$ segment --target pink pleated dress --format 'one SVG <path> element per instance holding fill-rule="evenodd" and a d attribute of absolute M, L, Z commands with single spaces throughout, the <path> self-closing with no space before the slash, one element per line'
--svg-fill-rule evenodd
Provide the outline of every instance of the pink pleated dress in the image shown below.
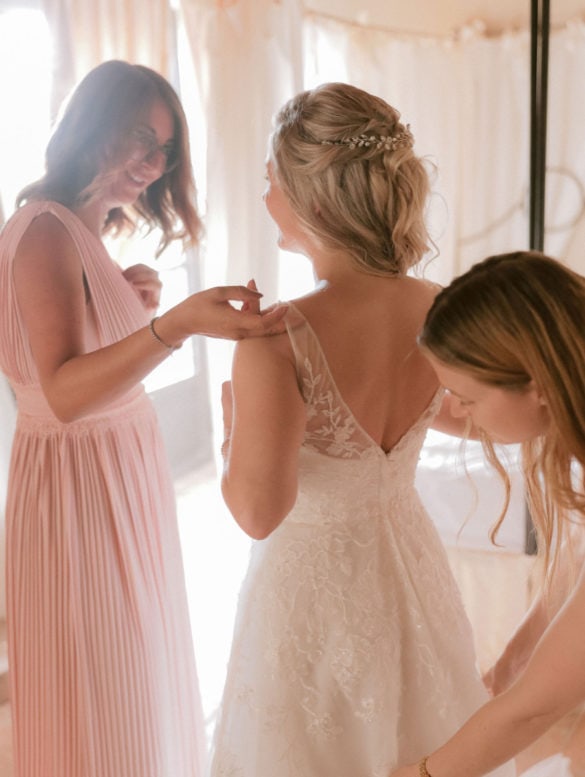
<path fill-rule="evenodd" d="M 203 771 L 204 735 L 188 612 L 172 482 L 153 406 L 140 384 L 105 408 L 68 424 L 54 417 L 42 392 L 14 292 L 11 262 L 22 235 L 35 216 L 49 211 L 63 223 L 77 246 L 89 290 L 86 342 L 87 352 L 112 343 L 146 325 L 146 313 L 138 297 L 102 245 L 70 210 L 51 201 L 26 204 L 10 219 L 0 238 L 0 365 L 15 392 L 18 408 L 7 503 L 7 616 L 16 777 L 200 777 Z"/>

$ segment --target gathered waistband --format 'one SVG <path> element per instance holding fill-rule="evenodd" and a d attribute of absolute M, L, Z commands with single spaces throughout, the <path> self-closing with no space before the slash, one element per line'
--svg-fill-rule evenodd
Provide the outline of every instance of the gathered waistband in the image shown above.
<path fill-rule="evenodd" d="M 110 426 L 118 423 L 123 418 L 138 411 L 153 413 L 154 409 L 142 385 L 138 385 L 114 403 L 108 405 L 102 410 L 88 414 L 71 422 L 62 422 L 55 416 L 42 392 L 38 387 L 26 386 L 13 386 L 17 404 L 17 429 L 44 430 L 48 432 L 83 432 L 89 428 L 94 429 L 98 426 Z"/>

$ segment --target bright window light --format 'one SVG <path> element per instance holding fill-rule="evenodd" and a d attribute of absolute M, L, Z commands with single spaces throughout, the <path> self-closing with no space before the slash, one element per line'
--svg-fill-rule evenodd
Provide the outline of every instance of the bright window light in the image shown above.
<path fill-rule="evenodd" d="M 15 9 L 0 13 L 0 93 L 2 97 L 2 121 L 0 127 L 0 195 L 4 215 L 7 219 L 14 210 L 15 197 L 24 186 L 42 175 L 44 161 L 44 151 L 48 140 L 50 125 L 50 99 L 52 67 L 52 53 L 51 38 L 46 18 L 40 10 Z"/>

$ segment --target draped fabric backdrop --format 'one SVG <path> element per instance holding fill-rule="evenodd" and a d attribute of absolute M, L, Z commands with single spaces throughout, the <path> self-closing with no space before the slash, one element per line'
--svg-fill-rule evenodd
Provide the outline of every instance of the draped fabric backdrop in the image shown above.
<path fill-rule="evenodd" d="M 194 159 L 205 219 L 206 236 L 203 251 L 203 287 L 227 283 L 244 284 L 254 277 L 268 301 L 275 301 L 278 290 L 278 262 L 273 229 L 262 202 L 267 141 L 273 114 L 288 97 L 302 88 L 302 56 L 300 8 L 297 0 L 238 2 L 216 2 L 212 0 L 181 0 L 180 4 L 191 54 L 200 114 L 194 121 L 202 128 L 203 138 L 193 137 Z M 218 386 L 230 376 L 232 344 L 215 341 L 207 344 L 216 452 L 221 444 L 222 426 Z"/>
<path fill-rule="evenodd" d="M 271 113 L 296 90 L 332 80 L 347 81 L 380 95 L 398 108 L 415 133 L 417 150 L 438 167 L 430 216 L 440 256 L 429 265 L 428 275 L 444 283 L 487 254 L 528 246 L 529 31 L 507 32 L 488 38 L 479 22 L 441 38 L 400 34 L 329 18 L 303 9 L 296 0 L 278 3 L 259 0 L 220 3 L 209 0 L 181 0 L 196 67 L 202 82 L 202 108 L 207 120 L 207 254 L 216 274 L 225 265 L 226 278 L 239 281 L 254 275 L 270 295 L 276 294 L 274 276 L 277 253 L 260 198 L 260 180 Z M 585 149 L 581 140 L 585 111 L 582 95 L 582 74 L 585 70 L 585 23 L 576 21 L 552 31 L 550 57 L 547 228 L 546 250 L 585 272 L 585 256 L 578 250 L 585 223 Z"/>
<path fill-rule="evenodd" d="M 77 82 L 93 67 L 103 61 L 116 58 L 147 65 L 168 77 L 172 53 L 175 45 L 172 4 L 167 0 L 40 0 L 49 23 L 54 40 L 55 62 L 55 82 L 53 92 L 53 114 L 56 114 L 63 99 Z"/>

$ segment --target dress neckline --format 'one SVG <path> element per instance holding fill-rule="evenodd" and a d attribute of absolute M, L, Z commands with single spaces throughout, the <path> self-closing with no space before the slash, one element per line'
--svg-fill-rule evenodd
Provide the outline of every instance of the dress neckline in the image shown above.
<path fill-rule="evenodd" d="M 377 443 L 368 431 L 364 428 L 347 403 L 339 389 L 319 339 L 311 324 L 295 303 L 289 301 L 287 304 L 301 320 L 315 343 L 328 377 L 340 403 L 351 418 L 356 427 L 364 436 L 372 447 L 382 456 L 387 459 L 401 449 L 419 428 L 421 424 L 428 416 L 433 415 L 437 412 L 438 405 L 444 394 L 444 390 L 440 385 L 420 414 L 398 439 L 391 448 L 387 450 Z M 293 340 L 289 329 L 289 338 Z"/>

